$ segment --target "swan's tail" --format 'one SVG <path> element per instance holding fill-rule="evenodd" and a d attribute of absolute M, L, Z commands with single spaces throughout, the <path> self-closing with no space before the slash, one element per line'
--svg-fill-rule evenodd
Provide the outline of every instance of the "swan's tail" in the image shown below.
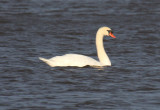
<path fill-rule="evenodd" d="M 52 67 L 55 67 L 54 62 L 53 64 L 53 60 L 52 62 L 51 60 L 40 57 L 38 58 L 47 64 Z"/>
<path fill-rule="evenodd" d="M 46 63 L 48 62 L 48 59 L 47 59 L 40 57 L 39 58 L 39 59 Z"/>

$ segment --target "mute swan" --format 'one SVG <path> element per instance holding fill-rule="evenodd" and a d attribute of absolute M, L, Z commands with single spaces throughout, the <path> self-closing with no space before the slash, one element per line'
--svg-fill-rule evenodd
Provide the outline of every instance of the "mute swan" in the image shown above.
<path fill-rule="evenodd" d="M 62 56 L 56 56 L 52 58 L 48 59 L 47 59 L 40 57 L 38 58 L 41 60 L 46 63 L 50 66 L 53 67 L 62 67 L 71 66 L 82 67 L 87 66 L 98 67 L 107 66 L 111 66 L 111 62 L 110 62 L 109 58 L 106 53 L 103 45 L 103 37 L 105 36 L 109 36 L 115 38 L 116 38 L 113 34 L 111 29 L 108 27 L 102 27 L 98 29 L 96 36 L 96 44 L 97 52 L 99 60 L 100 61 L 97 61 L 94 59 L 90 57 L 78 54 L 66 54 Z"/>

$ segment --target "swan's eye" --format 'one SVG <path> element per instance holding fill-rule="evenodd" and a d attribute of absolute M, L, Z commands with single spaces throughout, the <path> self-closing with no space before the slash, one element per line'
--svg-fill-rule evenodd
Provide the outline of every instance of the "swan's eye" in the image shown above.
<path fill-rule="evenodd" d="M 108 30 L 107 29 L 108 33 L 113 33 L 113 31 L 112 30 Z"/>

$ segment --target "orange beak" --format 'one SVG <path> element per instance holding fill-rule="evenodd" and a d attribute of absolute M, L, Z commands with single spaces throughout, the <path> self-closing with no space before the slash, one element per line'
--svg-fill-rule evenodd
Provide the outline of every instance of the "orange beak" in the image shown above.
<path fill-rule="evenodd" d="M 111 31 L 109 34 L 109 36 L 113 37 L 111 38 L 116 38 L 116 35 L 115 37 Z"/>

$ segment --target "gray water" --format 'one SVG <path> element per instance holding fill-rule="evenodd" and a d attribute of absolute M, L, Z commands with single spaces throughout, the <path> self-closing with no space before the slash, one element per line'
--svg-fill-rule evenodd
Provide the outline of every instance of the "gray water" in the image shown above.
<path fill-rule="evenodd" d="M 160 51 L 159 49 L 160 45 L 159 40 L 160 42 L 160 1 L 158 0 L 75 0 L 1 0 L 0 3 L 0 82 L 0 110 L 159 110 L 160 108 Z M 38 57 L 50 58 L 54 56 L 61 55 L 68 53 L 76 53 L 86 55 L 97 59 L 95 43 L 95 37 L 97 29 L 102 26 L 108 26 L 112 28 L 117 39 L 113 39 L 108 37 L 104 38 L 104 47 L 112 63 L 112 67 L 106 67 L 101 70 L 95 68 L 87 67 L 81 68 L 71 67 L 59 68 L 61 67 L 52 68 L 39 60 Z"/>

